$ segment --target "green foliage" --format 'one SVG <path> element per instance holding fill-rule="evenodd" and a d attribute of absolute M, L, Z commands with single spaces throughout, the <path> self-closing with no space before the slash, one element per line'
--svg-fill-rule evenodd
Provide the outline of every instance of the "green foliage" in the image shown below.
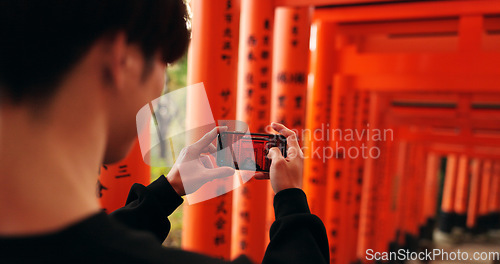
<path fill-rule="evenodd" d="M 185 55 L 174 64 L 168 66 L 167 69 L 167 74 L 168 78 L 167 85 L 168 91 L 173 91 L 177 89 L 182 88 L 187 86 L 187 55 Z"/>
<path fill-rule="evenodd" d="M 167 87 L 166 91 L 170 92 L 187 86 L 187 57 L 186 55 L 174 64 L 168 66 L 166 72 L 167 70 Z M 171 225 L 171 229 L 169 234 L 163 245 L 171 247 L 180 247 L 181 245 L 182 222 L 183 212 L 183 206 L 180 206 L 169 218 Z M 167 175 L 171 168 L 167 167 L 151 167 L 151 181 L 156 180 L 159 176 L 163 175 Z"/>

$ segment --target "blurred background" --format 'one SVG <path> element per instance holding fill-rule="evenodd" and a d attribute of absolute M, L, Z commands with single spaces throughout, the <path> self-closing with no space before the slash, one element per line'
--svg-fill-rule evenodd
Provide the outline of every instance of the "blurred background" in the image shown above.
<path fill-rule="evenodd" d="M 329 236 L 331 263 L 376 263 L 367 252 L 422 252 L 435 249 L 443 250 L 433 261 L 410 260 L 406 263 L 498 263 L 500 244 L 500 0 L 443 1 L 311 0 L 191 0 L 188 4 L 191 10 L 192 39 L 189 54 L 167 69 L 166 93 L 203 81 L 215 121 L 236 120 L 247 122 L 252 133 L 272 133 L 265 128 L 271 122 L 280 122 L 296 131 L 305 155 L 304 186 L 311 211 L 324 221 Z M 269 239 L 269 228 L 274 219 L 272 204 L 273 193 L 268 181 L 253 179 L 234 191 L 198 204 L 180 206 L 169 218 L 173 227 L 164 245 L 183 248 L 226 259 L 246 254 L 259 264 Z M 102 170 L 98 189 L 103 207 L 109 212 L 123 205 L 130 186 L 135 182 L 146 184 L 169 171 L 168 167 L 148 167 L 137 145 L 125 160 Z M 176 102 L 178 109 L 159 116 L 167 132 L 171 115 L 186 114 L 186 123 L 193 122 L 200 113 L 196 103 L 200 95 L 188 94 L 183 102 Z M 168 148 L 162 146 L 150 159 L 162 159 L 171 155 Z M 189 144 L 203 135 L 204 131 L 174 143 L 181 145 Z M 378 263 L 402 263 L 406 261 L 378 261 Z M 456 257 L 458 250 L 468 253 Z"/>

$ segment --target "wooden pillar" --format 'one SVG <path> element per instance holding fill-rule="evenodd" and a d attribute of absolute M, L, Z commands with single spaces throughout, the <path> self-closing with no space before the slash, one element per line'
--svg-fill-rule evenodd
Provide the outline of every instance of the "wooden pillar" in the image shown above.
<path fill-rule="evenodd" d="M 270 121 L 270 111 L 272 60 L 272 45 L 274 18 L 274 6 L 273 1 L 265 0 L 241 0 L 241 8 L 240 39 L 238 69 L 238 78 L 237 119 L 247 123 L 251 133 L 265 133 Z M 233 226 L 232 231 L 233 239 L 231 243 L 231 254 L 232 258 L 242 254 L 249 256 L 254 262 L 261 263 L 264 253 L 267 233 L 266 226 L 266 212 L 267 192 L 269 181 L 251 179 L 246 183 L 233 191 Z"/>
<path fill-rule="evenodd" d="M 330 121 L 332 90 L 332 75 L 334 71 L 334 52 L 333 48 L 335 43 L 334 30 L 334 24 L 318 20 L 313 22 L 311 30 L 310 51 L 309 83 L 308 86 L 306 120 L 304 138 L 304 153 L 305 157 L 304 164 L 304 182 L 303 189 L 307 196 L 311 212 L 319 217 L 325 222 L 326 220 L 326 202 L 327 176 L 326 162 L 323 156 L 322 152 L 329 144 L 325 138 L 325 134 L 330 127 Z"/>
<path fill-rule="evenodd" d="M 301 134 L 304 130 L 305 123 L 306 103 L 308 65 L 309 57 L 310 15 L 310 9 L 306 7 L 296 8 L 281 7 L 276 9 L 275 16 L 273 50 L 272 84 L 271 105 L 271 121 L 281 123 L 288 127 L 297 133 L 298 139 L 301 147 L 303 147 Z M 274 210 L 273 206 L 274 192 L 269 185 L 268 192 L 266 230 L 270 230 L 269 229 L 274 220 Z M 266 235 L 266 242 L 270 238 Z"/>
<path fill-rule="evenodd" d="M 102 207 L 108 214 L 115 210 L 124 206 L 131 187 L 134 183 L 139 183 L 145 185 L 149 185 L 151 175 L 149 166 L 144 162 L 138 139 L 134 144 L 131 150 L 125 159 L 114 164 L 106 165 L 102 166 L 97 188 L 97 194 Z M 147 138 L 143 141 L 146 142 Z"/>
<path fill-rule="evenodd" d="M 454 226 L 465 228 L 466 224 L 467 207 L 468 203 L 469 193 L 469 160 L 466 155 L 460 155 L 458 163 L 457 180 L 455 195 L 454 204 L 454 213 L 456 214 L 456 218 Z"/>
<path fill-rule="evenodd" d="M 490 187 L 493 182 L 492 180 L 493 176 L 492 174 L 493 170 L 493 165 L 491 160 L 484 160 L 482 173 L 481 176 L 480 194 L 479 201 L 478 215 L 476 229 L 479 233 L 483 233 L 489 230 L 488 216 L 489 214 L 489 209 Z"/>
<path fill-rule="evenodd" d="M 447 156 L 446 169 L 444 183 L 443 193 L 442 197 L 440 221 L 439 228 L 441 232 L 450 233 L 454 225 L 455 219 L 454 205 L 457 180 L 458 158 L 455 154 L 451 154 Z"/>
<path fill-rule="evenodd" d="M 188 84 L 203 82 L 204 84 L 213 115 L 215 120 L 234 120 L 236 116 L 236 93 L 238 52 L 239 20 L 240 4 L 239 0 L 216 0 L 212 1 L 192 0 L 191 4 L 193 13 L 192 22 L 193 28 L 188 60 Z M 183 249 L 189 250 L 225 259 L 230 259 L 232 208 L 232 193 L 227 193 L 221 196 L 199 203 L 191 205 L 185 205 L 183 214 L 182 245 Z M 194 123 L 199 113 L 196 109 L 200 94 L 188 94 L 187 106 L 192 108 L 187 117 L 187 122 Z M 206 131 L 200 131 L 187 140 L 192 141 L 199 139 Z"/>
<path fill-rule="evenodd" d="M 479 210 L 479 206 L 481 187 L 482 176 L 483 164 L 482 160 L 476 158 L 472 160 L 471 169 L 470 194 L 469 198 L 467 214 L 466 225 L 469 230 L 475 230 L 477 223 L 477 219 Z"/>

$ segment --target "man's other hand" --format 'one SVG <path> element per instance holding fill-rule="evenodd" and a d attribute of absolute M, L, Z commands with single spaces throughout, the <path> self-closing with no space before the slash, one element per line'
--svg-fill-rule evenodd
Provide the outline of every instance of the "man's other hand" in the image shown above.
<path fill-rule="evenodd" d="M 299 146 L 295 132 L 289 129 L 283 125 L 278 123 L 272 123 L 272 128 L 287 138 L 287 156 L 285 159 L 277 147 L 271 148 L 268 154 L 268 158 L 272 160 L 269 173 L 272 187 L 275 193 L 285 189 L 294 188 L 302 189 L 303 173 L 303 160 L 304 156 Z"/>
<path fill-rule="evenodd" d="M 177 193 L 181 196 L 192 193 L 205 184 L 215 179 L 223 178 L 231 176 L 235 173 L 235 169 L 228 167 L 224 167 L 214 168 L 209 155 L 204 155 L 204 153 L 216 153 L 216 147 L 211 143 L 217 136 L 218 132 L 222 132 L 227 131 L 227 127 L 216 127 L 203 136 L 200 140 L 193 144 L 182 149 L 174 165 L 166 177 L 169 182 Z M 184 186 L 189 186 L 189 193 L 186 193 Z M 182 170 L 182 178 L 180 172 Z"/>

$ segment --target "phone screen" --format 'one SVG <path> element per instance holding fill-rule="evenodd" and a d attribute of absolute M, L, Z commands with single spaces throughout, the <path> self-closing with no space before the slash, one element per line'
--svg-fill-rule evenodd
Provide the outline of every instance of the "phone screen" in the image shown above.
<path fill-rule="evenodd" d="M 268 172 L 271 164 L 271 160 L 267 158 L 268 151 L 273 147 L 278 147 L 285 158 L 286 156 L 286 139 L 283 135 L 275 134 L 262 134 L 252 133 L 252 134 L 237 132 L 223 132 L 218 135 L 217 144 L 217 166 L 228 166 L 240 170 L 259 171 Z"/>

